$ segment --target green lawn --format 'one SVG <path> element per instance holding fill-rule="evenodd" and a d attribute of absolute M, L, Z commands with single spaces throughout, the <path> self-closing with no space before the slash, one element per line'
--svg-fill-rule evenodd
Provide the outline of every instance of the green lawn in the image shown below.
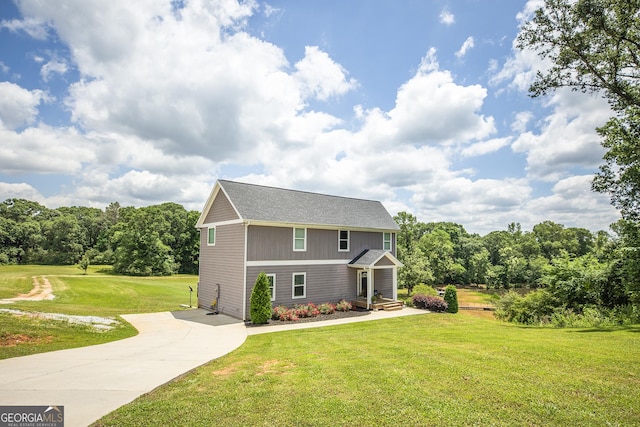
<path fill-rule="evenodd" d="M 189 304 L 189 285 L 196 289 L 197 275 L 178 275 L 167 277 L 131 277 L 106 274 L 105 267 L 91 266 L 86 276 L 75 266 L 0 266 L 0 298 L 9 298 L 29 291 L 33 285 L 33 276 L 46 276 L 51 284 L 56 299 L 48 301 L 18 301 L 11 304 L 1 304 L 0 308 L 34 312 L 57 313 L 118 318 L 122 314 L 179 310 L 181 304 Z M 61 349 L 103 343 L 135 335 L 137 331 L 121 319 L 121 326 L 109 332 L 98 332 L 90 327 L 74 325 L 61 321 L 30 319 L 0 312 L 0 359 Z M 194 291 L 192 303 L 196 304 Z"/>
<path fill-rule="evenodd" d="M 252 336 L 239 349 L 147 394 L 100 420 L 96 426 L 214 425 L 225 426 L 362 426 L 473 425 L 522 426 L 572 425 L 579 426 L 640 425 L 640 327 L 586 330 L 520 327 L 491 320 L 448 314 L 427 314 L 387 320 Z"/>

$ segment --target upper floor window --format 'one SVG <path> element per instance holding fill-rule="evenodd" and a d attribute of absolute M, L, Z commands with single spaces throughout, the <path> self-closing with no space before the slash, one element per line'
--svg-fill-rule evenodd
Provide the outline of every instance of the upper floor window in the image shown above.
<path fill-rule="evenodd" d="M 391 251 L 392 245 L 391 233 L 385 232 L 383 234 L 383 250 L 390 251 Z"/>
<path fill-rule="evenodd" d="M 350 232 L 347 230 L 339 230 L 338 233 L 338 250 L 344 252 L 348 252 L 349 250 L 349 246 Z"/>
<path fill-rule="evenodd" d="M 293 251 L 306 251 L 306 238 L 307 232 L 306 228 L 293 228 Z"/>
<path fill-rule="evenodd" d="M 216 237 L 216 228 L 214 227 L 209 227 L 208 230 L 207 244 L 211 246 L 215 245 Z"/>
<path fill-rule="evenodd" d="M 267 278 L 269 282 L 269 286 L 271 298 L 271 301 L 275 301 L 276 293 L 276 275 L 274 274 L 266 274 Z"/>

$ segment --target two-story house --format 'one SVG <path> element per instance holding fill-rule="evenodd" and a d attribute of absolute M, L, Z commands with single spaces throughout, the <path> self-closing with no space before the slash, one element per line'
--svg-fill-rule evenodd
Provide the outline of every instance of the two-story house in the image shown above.
<path fill-rule="evenodd" d="M 372 296 L 378 294 L 395 301 L 397 297 L 397 269 L 403 265 L 396 259 L 396 237 L 399 227 L 380 202 L 220 180 L 215 184 L 196 226 L 201 230 L 200 273 L 198 292 L 198 306 L 206 309 L 214 307 L 217 311 L 241 319 L 249 318 L 249 302 L 252 288 L 259 273 L 263 271 L 269 276 L 272 304 L 290 306 L 295 304 L 333 302 L 341 300 L 356 301 L 365 307 L 372 307 Z"/>

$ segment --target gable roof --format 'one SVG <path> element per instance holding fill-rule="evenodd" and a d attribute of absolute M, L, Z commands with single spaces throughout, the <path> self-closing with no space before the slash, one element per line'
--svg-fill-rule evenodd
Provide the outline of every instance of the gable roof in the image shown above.
<path fill-rule="evenodd" d="M 201 220 L 205 219 L 207 211 L 211 208 L 218 186 L 226 195 L 241 219 L 247 221 L 309 225 L 318 225 L 351 228 L 388 230 L 392 231 L 399 230 L 398 226 L 381 202 L 369 200 L 337 196 L 236 182 L 219 179 L 201 216 Z"/>
<path fill-rule="evenodd" d="M 387 258 L 391 262 L 393 266 L 401 267 L 404 265 L 394 256 L 389 251 L 383 250 L 365 250 L 348 263 L 349 267 L 364 268 L 371 268 L 375 266 L 382 258 Z"/>

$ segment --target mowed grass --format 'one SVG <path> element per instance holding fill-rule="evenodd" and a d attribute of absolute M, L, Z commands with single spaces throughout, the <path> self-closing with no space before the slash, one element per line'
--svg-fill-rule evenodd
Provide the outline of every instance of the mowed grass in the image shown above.
<path fill-rule="evenodd" d="M 252 336 L 237 350 L 145 395 L 98 421 L 95 426 L 215 425 L 222 426 L 391 426 L 528 425 L 624 426 L 640 425 L 640 327 L 589 330 L 524 328 L 491 320 L 448 314 L 426 314 L 386 320 Z"/>
<path fill-rule="evenodd" d="M 104 266 L 92 266 L 86 275 L 75 266 L 0 266 L 0 298 L 10 298 L 29 291 L 33 286 L 33 276 L 46 276 L 52 286 L 55 299 L 39 301 L 19 301 L 9 304 L 0 304 L 0 308 L 33 312 L 50 313 L 117 318 L 122 324 L 112 331 L 100 332 L 91 327 L 74 325 L 69 322 L 37 319 L 0 313 L 0 359 L 62 349 L 98 344 L 136 335 L 137 331 L 118 316 L 125 314 L 180 310 L 180 304 L 189 304 L 189 285 L 194 289 L 193 300 L 195 305 L 197 276 L 191 275 L 179 275 L 167 277 L 133 277 L 104 274 Z"/>

